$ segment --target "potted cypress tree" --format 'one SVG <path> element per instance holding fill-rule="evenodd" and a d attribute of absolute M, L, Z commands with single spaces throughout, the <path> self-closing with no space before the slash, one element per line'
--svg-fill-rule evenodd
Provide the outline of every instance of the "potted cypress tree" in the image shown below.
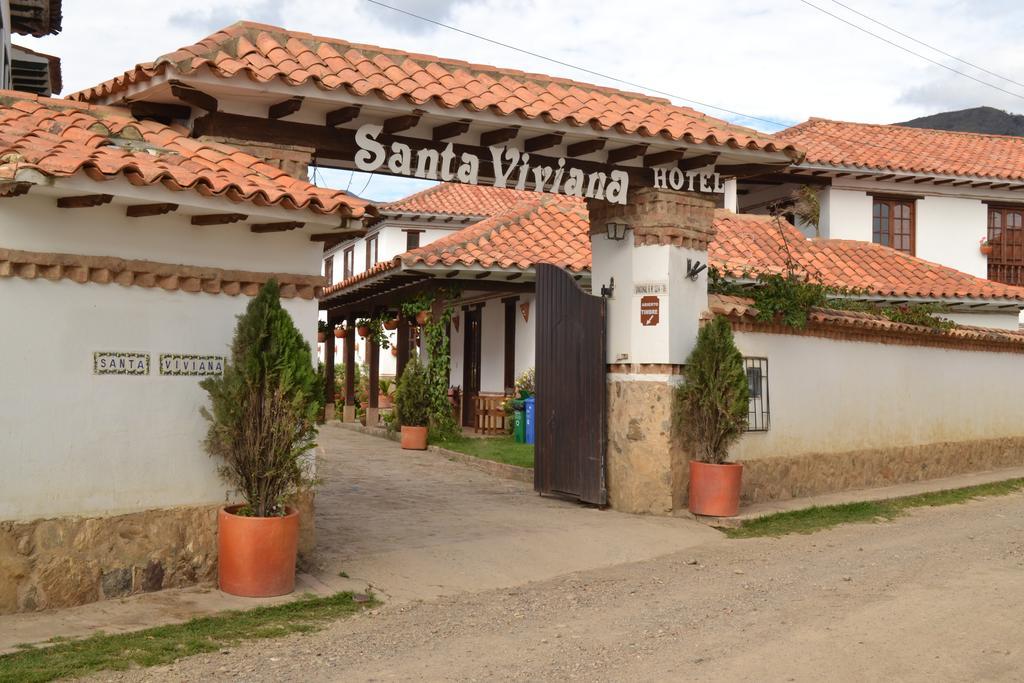
<path fill-rule="evenodd" d="M 235 595 L 259 597 L 287 594 L 294 590 L 298 529 L 298 511 L 287 504 L 300 488 L 312 485 L 310 456 L 317 436 L 316 421 L 323 394 L 318 382 L 310 348 L 281 304 L 278 284 L 270 279 L 238 319 L 229 360 L 222 375 L 204 379 L 200 386 L 208 392 L 211 404 L 200 412 L 210 423 L 204 447 L 211 456 L 223 459 L 219 471 L 224 480 L 241 494 L 244 503 L 221 508 L 218 519 L 219 583 L 221 590 Z"/>
<path fill-rule="evenodd" d="M 730 446 L 745 432 L 748 418 L 749 389 L 742 356 L 735 344 L 729 322 L 719 315 L 699 330 L 697 342 L 686 362 L 686 380 L 676 391 L 674 425 L 681 442 L 695 457 L 690 462 L 688 509 L 695 514 L 724 517 L 735 515 L 738 510 L 742 476 L 742 464 L 726 462 Z"/>
<path fill-rule="evenodd" d="M 427 445 L 429 413 L 429 391 L 427 371 L 417 358 L 413 356 L 405 367 L 399 379 L 395 399 L 395 409 L 401 428 L 401 448 L 411 450 L 424 450 Z"/>

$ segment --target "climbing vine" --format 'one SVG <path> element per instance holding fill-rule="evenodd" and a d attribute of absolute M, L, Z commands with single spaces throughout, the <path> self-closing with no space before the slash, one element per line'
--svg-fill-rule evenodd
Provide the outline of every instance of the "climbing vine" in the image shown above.
<path fill-rule="evenodd" d="M 431 437 L 436 440 L 448 440 L 458 435 L 459 428 L 454 417 L 448 394 L 450 375 L 450 341 L 446 332 L 452 316 L 452 308 L 446 302 L 442 313 L 437 319 L 433 319 L 424 327 L 424 331 L 429 361 L 428 366 L 428 380 L 430 403 L 429 413 Z"/>

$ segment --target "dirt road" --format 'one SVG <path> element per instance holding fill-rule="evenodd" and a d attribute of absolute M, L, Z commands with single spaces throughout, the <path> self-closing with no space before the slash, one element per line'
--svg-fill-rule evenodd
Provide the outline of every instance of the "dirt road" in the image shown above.
<path fill-rule="evenodd" d="M 167 667 L 99 676 L 99 680 L 254 681 L 485 680 L 895 681 L 1024 681 L 1024 494 L 943 508 L 925 509 L 891 523 L 853 525 L 813 535 L 710 543 L 651 560 L 572 574 L 522 586 L 383 607 L 313 634 L 242 646 L 224 654 L 196 657 Z"/>

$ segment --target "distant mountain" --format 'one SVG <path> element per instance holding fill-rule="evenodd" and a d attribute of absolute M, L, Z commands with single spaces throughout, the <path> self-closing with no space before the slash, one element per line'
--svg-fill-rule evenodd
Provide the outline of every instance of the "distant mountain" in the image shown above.
<path fill-rule="evenodd" d="M 984 106 L 962 110 L 940 113 L 895 124 L 902 126 L 953 131 L 1008 135 L 1024 136 L 1024 115 L 1013 114 L 990 107 Z"/>

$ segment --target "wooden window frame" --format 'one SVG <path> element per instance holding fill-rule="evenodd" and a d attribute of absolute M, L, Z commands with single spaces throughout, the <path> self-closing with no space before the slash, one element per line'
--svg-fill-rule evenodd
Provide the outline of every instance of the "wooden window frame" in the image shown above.
<path fill-rule="evenodd" d="M 406 251 L 418 248 L 422 245 L 420 236 L 426 230 L 418 229 L 403 229 L 403 232 L 406 233 Z"/>
<path fill-rule="evenodd" d="M 872 210 L 871 214 L 872 224 L 872 243 L 879 244 L 913 256 L 916 255 L 916 197 L 910 196 L 872 194 Z M 909 250 L 898 249 L 893 246 L 893 233 L 894 209 L 896 204 L 904 204 L 908 206 L 910 213 L 909 220 L 910 224 L 909 233 Z M 876 207 L 881 203 L 887 205 L 889 210 L 888 221 L 888 242 L 876 241 L 875 236 L 875 215 Z"/>
<path fill-rule="evenodd" d="M 354 275 L 354 245 L 346 247 L 343 251 L 343 279 L 346 280 L 350 278 Z"/>
<path fill-rule="evenodd" d="M 988 202 L 986 218 L 986 237 L 994 250 L 987 258 L 987 278 L 993 281 L 1011 285 L 1024 285 L 1024 205 Z M 1007 227 L 1009 213 L 1020 214 L 1020 226 L 1013 228 Z M 1001 216 L 997 235 L 993 226 L 993 214 Z M 1014 234 L 1010 234 L 1011 229 Z"/>
<path fill-rule="evenodd" d="M 379 260 L 379 233 L 375 233 L 365 238 L 365 248 L 366 270 L 370 270 Z"/>
<path fill-rule="evenodd" d="M 332 255 L 324 258 L 324 276 L 327 281 L 327 284 L 330 285 L 334 283 L 333 276 L 333 268 L 334 256 Z"/>

